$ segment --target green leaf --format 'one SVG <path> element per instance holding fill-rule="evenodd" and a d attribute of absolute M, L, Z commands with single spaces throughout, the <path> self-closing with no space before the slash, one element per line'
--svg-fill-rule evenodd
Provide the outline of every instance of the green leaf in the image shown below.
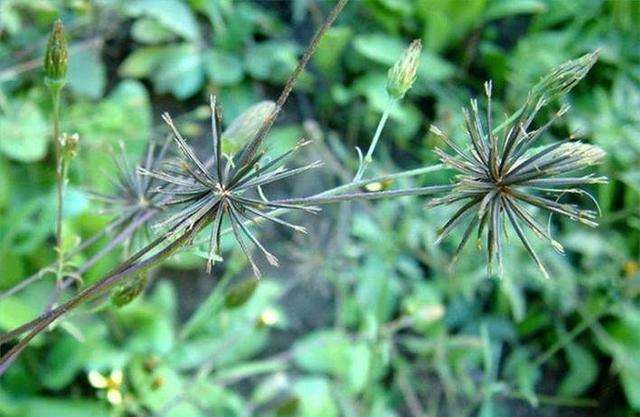
<path fill-rule="evenodd" d="M 0 157 L 0 210 L 5 209 L 9 203 L 14 181 L 11 175 L 8 162 L 2 157 Z M 0 287 L 2 282 L 0 278 Z"/>
<path fill-rule="evenodd" d="M 297 57 L 298 47 L 294 42 L 276 41 L 266 41 L 257 44 L 247 49 L 245 57 L 245 65 L 248 73 L 260 80 L 266 80 L 274 82 L 284 82 L 295 68 L 297 64 Z"/>
<path fill-rule="evenodd" d="M 353 40 L 354 49 L 363 56 L 375 62 L 388 66 L 392 66 L 407 46 L 405 42 L 400 38 L 381 33 L 357 35 Z"/>
<path fill-rule="evenodd" d="M 513 352 L 506 361 L 505 372 L 508 377 L 514 380 L 516 385 L 524 396 L 533 406 L 537 406 L 538 400 L 535 390 L 535 386 L 541 375 L 539 368 L 537 367 L 531 362 L 528 351 L 523 347 Z"/>
<path fill-rule="evenodd" d="M 242 80 L 244 71 L 242 62 L 239 57 L 232 53 L 221 50 L 211 50 L 204 54 L 203 61 L 204 68 L 209 78 L 214 84 L 223 85 L 229 85 L 236 84 Z"/>
<path fill-rule="evenodd" d="M 97 99 L 103 96 L 106 85 L 106 68 L 100 55 L 102 50 L 96 48 L 91 48 L 73 53 L 69 59 L 68 76 L 68 83 L 71 90 L 76 94 L 93 99 Z"/>
<path fill-rule="evenodd" d="M 468 0 L 464 1 L 454 0 L 443 0 L 436 2 L 428 0 L 417 0 L 416 5 L 416 9 L 424 24 L 424 33 L 422 37 L 425 45 L 425 49 L 433 51 L 440 51 L 460 40 L 471 30 L 482 22 L 483 18 L 483 14 L 487 6 L 488 0 Z"/>
<path fill-rule="evenodd" d="M 258 279 L 247 279 L 241 283 L 234 285 L 225 296 L 225 306 L 229 309 L 234 309 L 240 307 L 246 303 L 251 297 L 255 291 L 258 285 Z"/>
<path fill-rule="evenodd" d="M 324 73 L 324 75 L 333 79 L 338 78 L 341 72 L 338 68 L 341 61 L 340 58 L 343 54 L 345 49 L 348 45 L 353 35 L 353 29 L 347 26 L 335 27 L 329 29 L 319 43 L 316 51 L 313 57 L 313 60 L 318 69 Z"/>
<path fill-rule="evenodd" d="M 91 400 L 63 399 L 35 398 L 26 400 L 20 408 L 20 411 L 14 417 L 84 417 L 88 416 L 95 417 L 108 417 L 109 413 L 105 403 Z"/>
<path fill-rule="evenodd" d="M 406 42 L 399 38 L 380 33 L 361 35 L 355 37 L 353 41 L 354 49 L 363 56 L 386 67 L 391 67 L 400 56 L 407 46 Z M 434 53 L 427 50 L 423 50 L 420 59 L 420 64 L 418 68 L 416 82 L 421 85 L 426 81 L 439 81 L 451 77 L 455 72 L 455 67 Z M 385 75 L 385 86 L 386 84 L 386 73 Z"/>
<path fill-rule="evenodd" d="M 490 2 L 490 3 L 483 16 L 484 20 L 488 21 L 521 14 L 528 14 L 541 13 L 545 12 L 547 8 L 544 2 L 537 0 L 502 0 L 494 1 Z"/>
<path fill-rule="evenodd" d="M 82 369 L 85 360 L 84 349 L 86 348 L 82 343 L 70 336 L 66 335 L 61 339 L 56 342 L 48 354 L 44 363 L 44 370 L 40 375 L 40 379 L 43 385 L 48 388 L 54 390 L 59 390 L 65 387 L 72 382 L 77 373 Z"/>
<path fill-rule="evenodd" d="M 325 372 L 342 378 L 351 393 L 356 393 L 362 390 L 366 384 L 371 353 L 369 347 L 363 342 L 353 342 L 347 335 L 336 330 L 327 330 L 313 333 L 296 342 L 293 349 L 294 360 L 297 366 L 311 372 Z"/>
<path fill-rule="evenodd" d="M 146 47 L 138 48 L 126 58 L 119 68 L 120 75 L 126 77 L 138 77 L 136 78 L 146 77 L 152 74 L 155 69 L 171 54 L 171 47 L 159 46 L 155 46 L 153 47 Z"/>
<path fill-rule="evenodd" d="M 183 37 L 190 40 L 196 40 L 200 38 L 200 30 L 195 17 L 188 5 L 184 1 L 178 0 L 137 0 L 128 4 L 127 10 L 131 16 L 146 16 L 155 19 L 166 28 Z"/>
<path fill-rule="evenodd" d="M 17 297 L 10 297 L 0 301 L 0 329 L 5 330 L 10 330 L 31 320 L 39 314 L 39 310 L 32 304 Z"/>
<path fill-rule="evenodd" d="M 165 58 L 161 63 L 155 72 L 151 75 L 156 91 L 160 93 L 165 93 L 170 92 L 178 98 L 183 99 L 187 98 L 195 94 L 201 87 L 204 81 L 204 76 L 202 64 L 202 58 L 196 46 L 192 44 L 181 44 L 171 46 Z"/>
<path fill-rule="evenodd" d="M 275 102 L 267 100 L 255 104 L 246 109 L 242 114 L 235 118 L 222 134 L 222 138 L 223 152 L 229 154 L 233 154 L 241 149 L 254 138 L 266 119 L 275 110 Z"/>
<path fill-rule="evenodd" d="M 300 367 L 311 372 L 318 372 L 339 373 L 347 367 L 349 362 L 348 351 L 352 343 L 344 333 L 336 330 L 315 331 L 314 332 L 297 341 L 293 348 L 293 354 L 295 363 Z"/>
<path fill-rule="evenodd" d="M 0 152 L 12 159 L 27 163 L 38 161 L 46 156 L 49 131 L 48 124 L 39 109 L 35 104 L 28 102 L 23 103 L 19 103 L 15 112 L 11 112 L 4 116 L 0 116 Z"/>
<path fill-rule="evenodd" d="M 199 408 L 194 405 L 190 403 L 184 402 L 180 402 L 176 405 L 171 407 L 168 412 L 162 413 L 168 417 L 204 417 L 205 415 Z"/>
<path fill-rule="evenodd" d="M 613 356 L 620 370 L 620 375 L 623 388 L 628 402 L 634 410 L 640 411 L 640 311 L 634 308 L 626 308 L 622 313 L 620 317 L 606 326 L 609 337 L 600 337 L 598 341 L 602 344 L 603 349 Z"/>
<path fill-rule="evenodd" d="M 141 358 L 130 364 L 127 382 L 131 384 L 131 388 L 136 392 L 136 399 L 143 405 L 156 412 L 162 409 L 181 395 L 185 384 L 184 378 L 172 368 L 163 363 L 158 364 L 150 371 L 145 365 L 145 358 Z M 158 386 L 155 381 L 164 381 Z"/>
<path fill-rule="evenodd" d="M 6 247 L 7 248 L 0 248 L 0 289 L 7 289 L 18 283 L 25 275 L 25 263 L 23 258 L 17 254 L 10 248 Z"/>
<path fill-rule="evenodd" d="M 133 39 L 140 43 L 151 44 L 156 44 L 168 41 L 174 38 L 175 35 L 155 20 L 147 18 L 142 18 L 135 21 L 132 27 L 131 31 Z"/>
<path fill-rule="evenodd" d="M 596 360 L 589 350 L 578 344 L 572 343 L 565 346 L 565 351 L 569 365 L 569 371 L 563 379 L 558 390 L 559 394 L 564 396 L 571 397 L 582 395 L 594 383 L 598 373 L 598 365 Z"/>
<path fill-rule="evenodd" d="M 326 379 L 322 378 L 304 378 L 299 380 L 294 384 L 293 389 L 297 396 L 300 400 L 298 414 L 301 417 L 337 417 L 339 414 L 336 404 L 331 394 L 331 390 L 330 385 Z"/>
<path fill-rule="evenodd" d="M 205 407 L 210 411 L 211 415 L 219 416 L 236 415 L 241 415 L 245 405 L 242 397 L 232 390 L 227 389 L 221 386 L 205 380 L 201 378 L 189 391 L 189 395 L 194 399 L 196 399 L 201 406 Z"/>
<path fill-rule="evenodd" d="M 640 372 L 634 369 L 625 369 L 623 368 L 620 372 L 620 376 L 622 384 L 627 400 L 632 408 L 636 411 L 640 411 Z"/>

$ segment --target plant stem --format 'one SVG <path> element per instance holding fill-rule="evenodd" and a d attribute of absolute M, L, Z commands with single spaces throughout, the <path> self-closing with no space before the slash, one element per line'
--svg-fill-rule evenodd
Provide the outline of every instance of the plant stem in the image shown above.
<path fill-rule="evenodd" d="M 372 156 L 375 149 L 380 138 L 383 129 L 387 121 L 391 111 L 396 101 L 396 100 L 391 97 L 389 97 L 383 113 L 381 118 L 378 124 L 373 138 L 371 142 L 367 152 L 363 159 L 353 180 L 355 182 L 361 180 L 368 166 L 372 161 Z"/>
<path fill-rule="evenodd" d="M 533 364 L 536 368 L 539 367 L 545 363 L 551 358 L 561 349 L 567 345 L 595 322 L 609 312 L 606 308 L 604 310 L 596 313 L 587 318 L 582 321 L 568 333 L 562 337 L 548 349 L 537 357 L 533 362 Z"/>
<path fill-rule="evenodd" d="M 287 81 L 283 90 L 277 100 L 275 108 L 266 118 L 255 137 L 240 153 L 238 164 L 240 166 L 244 165 L 247 161 L 251 160 L 262 144 L 264 139 L 278 116 L 283 106 L 305 68 L 307 64 L 325 33 L 331 26 L 349 0 L 339 0 L 316 33 L 310 42 L 305 51 L 297 66 Z"/>
<path fill-rule="evenodd" d="M 30 285 L 40 280 L 45 277 L 47 272 L 55 272 L 58 264 L 58 260 L 51 263 L 37 272 L 25 278 L 13 287 L 3 292 L 0 292 L 0 300 L 7 298 L 19 292 Z M 66 252 L 63 261 L 68 261 L 74 256 L 80 253 L 85 249 L 89 247 L 102 238 L 114 229 L 122 224 L 129 217 L 122 217 L 109 224 L 99 232 L 83 241 L 76 247 L 73 250 Z M 84 268 L 90 261 L 86 261 L 80 268 L 80 269 Z"/>
<path fill-rule="evenodd" d="M 348 193 L 330 196 L 315 196 L 303 198 L 295 198 L 276 200 L 269 201 L 277 204 L 303 204 L 307 205 L 322 204 L 330 204 L 344 201 L 361 200 L 372 200 L 397 197 L 420 195 L 430 195 L 450 191 L 455 185 L 443 185 L 439 186 L 431 186 L 394 190 L 374 192 L 362 192 Z"/>
<path fill-rule="evenodd" d="M 44 330 L 57 319 L 84 302 L 92 299 L 102 294 L 132 274 L 144 272 L 168 257 L 190 240 L 200 230 L 210 222 L 210 218 L 201 218 L 188 233 L 184 233 L 155 254 L 135 264 L 130 260 L 112 271 L 109 275 L 81 292 L 64 304 L 44 314 L 30 323 L 21 327 L 30 326 L 31 331 L 0 359 L 0 377 L 34 337 Z M 134 260 L 139 259 L 163 242 L 163 239 L 158 239 L 136 253 L 132 258 Z"/>
<path fill-rule="evenodd" d="M 66 177 L 66 164 L 63 159 L 60 138 L 60 95 L 61 87 L 53 84 L 50 88 L 53 104 L 53 139 L 55 147 L 56 168 L 57 200 L 56 231 L 56 247 L 57 257 L 56 280 L 58 286 L 62 282 L 64 265 L 64 254 L 62 237 L 62 224 L 64 204 L 64 196 Z"/>
<path fill-rule="evenodd" d="M 420 168 L 382 176 L 362 181 L 345 184 L 317 194 L 311 197 L 316 204 L 323 199 L 325 203 L 329 203 L 328 197 L 350 189 L 362 186 L 372 182 L 377 182 L 419 175 L 445 168 L 440 164 Z M 48 318 L 48 314 L 46 313 L 39 317 L 9 332 L 0 335 L 0 344 L 12 339 L 32 329 L 42 321 Z M 161 237 L 139 251 L 116 269 L 113 273 L 124 270 L 130 267 L 135 266 L 134 262 L 140 258 L 146 253 L 157 246 L 165 240 Z M 143 215 L 133 224 L 122 232 L 119 236 L 126 236 L 142 225 L 156 213 L 153 211 Z M 358 193 L 364 199 L 367 194 L 378 194 L 375 198 L 391 197 L 396 196 L 400 193 L 405 193 L 405 190 L 393 190 L 388 192 L 368 193 Z M 442 187 L 451 187 L 449 186 L 438 186 L 436 187 L 429 187 L 415 188 L 408 192 L 411 194 L 420 194 L 431 193 L 435 188 Z M 289 209 L 277 209 L 268 213 L 273 216 L 277 216 L 289 212 Z M 254 223 L 259 223 L 264 219 L 260 218 L 247 220 L 243 223 L 248 226 Z M 339 198 L 334 198 L 329 202 L 341 201 L 341 196 L 336 196 Z M 223 231 L 223 235 L 231 232 L 230 228 Z M 90 261 L 95 261 L 98 257 L 97 253 Z M 82 265 L 79 270 L 86 270 L 85 265 Z M 107 276 L 102 280 L 108 280 L 111 276 Z M 93 285 L 98 286 L 102 281 Z M 170 243 L 169 246 L 173 245 L 175 243 Z M 156 259 L 159 262 L 163 259 Z M 80 297 L 82 293 L 76 296 Z M 193 230 L 196 230 L 195 225 Z M 136 272 L 135 270 L 129 273 Z"/>

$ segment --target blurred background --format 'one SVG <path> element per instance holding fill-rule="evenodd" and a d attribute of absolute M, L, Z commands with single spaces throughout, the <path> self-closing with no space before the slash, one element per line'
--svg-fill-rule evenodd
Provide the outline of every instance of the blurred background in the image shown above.
<path fill-rule="evenodd" d="M 351 180 L 357 167 L 356 145 L 366 150 L 386 104 L 386 72 L 410 41 L 419 37 L 424 46 L 417 82 L 392 113 L 367 175 L 383 174 L 438 163 L 432 149 L 442 144 L 427 128 L 433 122 L 463 142 L 461 106 L 482 93 L 483 81 L 493 79 L 496 114 L 510 114 L 522 104 L 528 89 L 554 66 L 599 48 L 601 58 L 586 78 L 564 100 L 572 110 L 544 139 L 551 142 L 577 132 L 609 153 L 598 171 L 612 180 L 592 190 L 602 210 L 601 226 L 594 230 L 554 216 L 554 237 L 567 247 L 565 257 L 534 241 L 553 278 L 545 281 L 520 244 L 508 245 L 504 278 L 488 277 L 483 252 L 468 246 L 454 270 L 448 268 L 460 234 L 435 247 L 435 235 L 451 209 L 425 209 L 422 197 L 326 207 L 321 216 L 287 216 L 312 232 L 303 238 L 273 225 L 259 229 L 282 262 L 281 268 L 263 266 L 265 275 L 248 301 L 238 307 L 225 296 L 232 285 L 251 278 L 251 271 L 233 241 L 225 242 L 224 260 L 207 276 L 201 254 L 194 250 L 178 254 L 153 273 L 145 294 L 121 309 L 103 301 L 82 308 L 36 340 L 0 380 L 0 417 L 150 416 L 179 417 L 230 416 L 368 417 L 505 416 L 632 416 L 640 412 L 640 218 L 640 0 L 353 0 L 327 33 L 267 140 L 270 152 L 279 153 L 303 137 L 315 140 L 296 162 L 323 159 L 325 167 L 285 185 L 282 193 L 306 196 Z M 62 130 L 80 135 L 80 151 L 71 164 L 64 225 L 65 235 L 87 240 L 110 222 L 87 191 L 112 192 L 113 163 L 107 150 L 123 142 L 132 165 L 138 161 L 148 140 L 168 134 L 158 115 L 168 110 L 195 148 L 209 153 L 208 95 L 215 92 L 223 110 L 225 127 L 252 104 L 276 98 L 305 46 L 335 3 L 329 0 L 255 1 L 211 0 L 0 0 L 0 291 L 6 291 L 54 260 L 55 168 L 50 129 L 51 106 L 40 68 L 46 39 L 56 17 L 63 20 L 70 44 L 69 82 L 63 93 Z M 16 294 L 0 299 L 0 331 L 7 331 L 39 315 L 51 299 L 56 279 L 48 274 Z M 95 281 L 124 258 L 121 249 L 110 252 L 83 275 L 83 286 Z M 449 182 L 450 173 L 440 171 L 419 177 L 372 185 L 374 189 Z M 73 259 L 79 266 L 109 242 L 108 236 Z"/>

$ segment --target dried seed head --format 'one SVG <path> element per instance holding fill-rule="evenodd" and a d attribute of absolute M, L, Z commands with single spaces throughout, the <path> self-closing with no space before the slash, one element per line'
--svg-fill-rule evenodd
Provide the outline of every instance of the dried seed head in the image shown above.
<path fill-rule="evenodd" d="M 565 62 L 557 67 L 551 72 L 542 78 L 534 87 L 532 91 L 535 94 L 541 99 L 545 101 L 550 101 L 563 95 L 570 91 L 575 85 L 585 77 L 597 60 L 599 55 L 599 50 L 584 55 L 577 59 Z"/>
<path fill-rule="evenodd" d="M 275 109 L 276 106 L 274 101 L 264 100 L 250 107 L 233 121 L 226 130 L 222 133 L 223 141 L 223 152 L 233 154 L 239 150 L 253 139 L 266 119 Z"/>
<path fill-rule="evenodd" d="M 577 169 L 601 163 L 607 153 L 601 148 L 597 146 L 578 142 L 563 143 L 556 151 L 556 157 L 566 157 L 577 165 Z"/>
<path fill-rule="evenodd" d="M 420 57 L 422 46 L 420 39 L 416 39 L 409 46 L 394 65 L 388 72 L 387 91 L 390 96 L 395 99 L 401 99 L 411 87 L 416 78 L 417 69 L 420 62 Z"/>
<path fill-rule="evenodd" d="M 468 241 L 473 231 L 477 229 L 478 243 L 486 234 L 486 247 L 489 272 L 493 274 L 492 263 L 497 260 L 498 270 L 502 270 L 502 248 L 509 229 L 513 230 L 546 278 L 549 274 L 525 233 L 527 229 L 549 243 L 558 252 L 563 253 L 562 245 L 553 239 L 550 232 L 534 216 L 529 208 L 543 209 L 595 228 L 597 212 L 559 201 L 566 194 L 587 196 L 597 205 L 592 196 L 580 187 L 584 185 L 604 183 L 607 179 L 591 174 L 583 175 L 579 171 L 603 161 L 606 152 L 596 146 L 577 142 L 558 142 L 539 147 L 534 147 L 553 122 L 566 113 L 569 107 L 562 107 L 551 120 L 534 128 L 533 122 L 539 110 L 552 98 L 567 91 L 584 76 L 598 55 L 594 53 L 562 65 L 531 90 L 519 114 L 504 127 L 504 134 L 494 131 L 491 103 L 491 83 L 484 84 L 487 98 L 486 115 L 482 115 L 476 100 L 471 101 L 469 108 L 463 110 L 469 145 L 467 149 L 455 142 L 435 126 L 430 131 L 439 136 L 453 151 L 452 155 L 436 149 L 444 165 L 456 171 L 455 186 L 449 194 L 431 201 L 430 206 L 460 204 L 458 209 L 440 230 L 437 242 L 441 241 L 459 227 L 463 228 L 463 236 L 454 256 L 455 260 Z"/>
<path fill-rule="evenodd" d="M 58 19 L 55 23 L 46 47 L 44 63 L 45 81 L 51 85 L 62 86 L 65 82 L 68 65 L 68 56 L 67 45 L 62 22 Z"/>

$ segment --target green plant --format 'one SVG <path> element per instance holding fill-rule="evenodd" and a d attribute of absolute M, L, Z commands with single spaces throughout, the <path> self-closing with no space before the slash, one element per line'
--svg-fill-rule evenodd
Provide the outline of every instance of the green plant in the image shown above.
<path fill-rule="evenodd" d="M 287 106 L 264 140 L 262 164 L 295 147 L 301 136 L 313 140 L 289 160 L 296 167 L 322 158 L 325 167 L 256 190 L 255 199 L 284 200 L 291 196 L 308 196 L 330 202 L 349 200 L 344 194 L 392 193 L 443 183 L 442 194 L 455 194 L 456 170 L 440 165 L 433 150 L 445 142 L 423 126 L 432 122 L 462 149 L 471 146 L 459 107 L 480 94 L 483 80 L 493 79 L 492 106 L 500 140 L 517 121 L 529 87 L 568 59 L 599 49 L 599 63 L 576 86 L 572 77 L 537 115 L 529 129 L 541 128 L 548 119 L 556 120 L 538 138 L 533 152 L 577 136 L 608 151 L 604 163 L 589 170 L 610 180 L 606 183 L 573 187 L 584 191 L 564 194 L 558 202 L 580 208 L 592 192 L 600 205 L 597 231 L 582 227 L 565 216 L 553 216 L 545 226 L 540 208 L 526 207 L 542 232 L 563 245 L 564 255 L 551 250 L 546 239 L 530 239 L 530 228 L 518 218 L 525 237 L 554 279 L 545 280 L 520 244 L 504 211 L 501 279 L 487 279 L 486 256 L 454 256 L 473 213 L 436 246 L 438 227 L 452 218 L 457 206 L 424 207 L 424 198 L 403 198 L 323 207 L 322 216 L 306 216 L 299 210 L 265 210 L 271 217 L 306 227 L 307 235 L 260 218 L 242 224 L 282 263 L 280 268 L 271 267 L 246 246 L 263 277 L 256 281 L 229 224 L 221 233 L 221 254 L 210 277 L 201 271 L 209 257 L 209 226 L 156 268 L 126 277 L 106 293 L 41 332 L 0 379 L 0 414 L 12 417 L 45 417 L 49 414 L 122 416 L 293 415 L 308 417 L 407 415 L 500 416 L 527 410 L 537 415 L 627 413 L 638 405 L 633 317 L 638 309 L 637 153 L 634 144 L 638 57 L 632 21 L 638 10 L 634 2 L 472 1 L 462 7 L 454 0 L 435 5 L 411 1 L 368 0 L 350 5 L 320 43 Z M 193 106 L 215 94 L 226 116 L 220 123 L 225 155 L 237 155 L 276 106 L 270 92 L 286 83 L 310 27 L 319 26 L 328 4 L 311 0 L 281 4 L 194 0 L 166 1 L 167 8 L 131 13 L 144 2 L 72 2 L 6 0 L 0 7 L 0 330 L 10 331 L 91 286 L 165 230 L 160 223 L 180 210 L 156 204 L 145 208 L 129 193 L 119 194 L 116 173 L 135 183 L 154 182 L 145 194 L 160 202 L 159 180 L 139 173 L 137 166 L 186 175 L 181 156 L 169 152 L 147 165 L 144 148 L 149 137 L 164 137 L 166 126 L 153 127 L 152 109 L 170 109 L 176 127 L 199 157 L 209 156 L 208 105 Z M 83 146 L 69 166 L 63 223 L 66 277 L 59 289 L 44 268 L 58 266 L 54 243 L 56 207 L 53 146 L 48 146 L 51 100 L 38 71 L 50 26 L 60 15 L 70 35 L 68 83 L 61 96 L 61 131 L 78 132 Z M 385 113 L 387 74 L 411 39 L 422 39 L 423 49 L 414 86 L 389 110 L 378 141 L 370 140 Z M 129 57 L 151 55 L 153 50 L 166 50 L 144 75 L 128 74 L 146 81 L 123 80 Z M 365 180 L 352 181 L 361 165 L 349 149 L 370 148 L 376 142 Z M 128 166 L 118 170 L 104 152 L 124 141 Z M 101 212 L 87 188 L 110 200 Z M 556 119 L 555 104 L 573 110 Z M 119 217 L 120 207 L 140 218 Z M 177 8 L 194 19 L 178 19 Z M 14 346 L 13 340 L 0 347 L 3 353 Z M 194 100 L 182 100 L 187 89 Z"/>

